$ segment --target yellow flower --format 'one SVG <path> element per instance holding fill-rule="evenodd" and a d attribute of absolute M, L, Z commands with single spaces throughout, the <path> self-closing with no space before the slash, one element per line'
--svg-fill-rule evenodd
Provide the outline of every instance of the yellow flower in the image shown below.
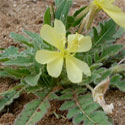
<path fill-rule="evenodd" d="M 113 4 L 114 0 L 94 0 L 93 3 L 98 9 L 103 9 L 104 11 L 105 12 L 119 25 L 124 28 L 125 28 L 125 13 L 123 13 L 121 9 L 114 5 Z"/>
<path fill-rule="evenodd" d="M 101 9 L 105 11 L 103 12 L 106 12 L 114 21 L 115 22 L 120 26 L 124 28 L 125 28 L 125 13 L 123 13 L 121 9 L 114 5 L 113 4 L 114 0 L 93 0 L 89 6 L 87 7 L 76 16 L 76 20 L 80 19 L 81 17 L 86 16 L 83 19 L 83 20 L 78 31 L 80 34 L 83 30 L 83 28 L 86 30 L 88 30 L 90 27 L 95 16 Z"/>
<path fill-rule="evenodd" d="M 41 28 L 40 34 L 43 39 L 50 44 L 57 48 L 57 51 L 43 50 L 41 50 L 37 51 L 35 59 L 41 64 L 47 64 L 47 70 L 50 76 L 51 75 L 53 77 L 58 77 L 61 73 L 64 61 L 65 61 L 66 65 L 66 69 L 69 80 L 74 83 L 78 83 L 82 81 L 82 73 L 83 73 L 88 76 L 92 75 L 91 74 L 91 72 L 89 66 L 84 62 L 74 57 L 74 54 L 77 52 L 85 52 L 90 50 L 92 45 L 91 38 L 88 36 L 84 37 L 84 36 L 77 33 L 76 34 L 68 35 L 68 40 L 66 40 L 66 32 L 64 24 L 60 21 L 59 20 L 55 20 L 54 25 L 54 27 L 52 27 L 46 24 Z"/>

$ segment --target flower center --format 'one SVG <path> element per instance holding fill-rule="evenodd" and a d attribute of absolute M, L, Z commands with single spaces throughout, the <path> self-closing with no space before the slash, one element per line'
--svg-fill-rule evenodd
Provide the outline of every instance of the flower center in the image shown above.
<path fill-rule="evenodd" d="M 65 58 L 70 54 L 68 50 L 67 49 L 63 49 L 65 50 L 60 51 L 62 56 Z"/>

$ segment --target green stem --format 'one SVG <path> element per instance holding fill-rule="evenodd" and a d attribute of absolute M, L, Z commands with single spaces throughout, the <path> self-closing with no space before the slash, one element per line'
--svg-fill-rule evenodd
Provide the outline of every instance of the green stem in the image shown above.
<path fill-rule="evenodd" d="M 77 98 L 77 95 L 74 90 L 73 94 L 74 92 L 74 100 L 76 104 L 79 108 L 83 114 L 84 115 L 86 116 L 88 120 L 89 120 L 93 123 L 96 124 L 95 120 L 94 122 L 93 119 L 91 119 L 85 111 L 84 111 Z"/>

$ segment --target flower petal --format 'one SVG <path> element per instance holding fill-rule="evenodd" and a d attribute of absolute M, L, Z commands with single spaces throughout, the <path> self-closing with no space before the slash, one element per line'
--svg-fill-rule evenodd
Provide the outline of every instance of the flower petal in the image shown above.
<path fill-rule="evenodd" d="M 60 74 L 62 70 L 63 64 L 63 57 L 60 56 L 51 62 L 47 64 L 47 70 L 50 76 L 51 75 L 52 77 L 56 77 L 57 78 Z"/>
<path fill-rule="evenodd" d="M 92 42 L 91 37 L 87 36 L 84 37 L 83 35 L 82 38 L 81 37 L 79 41 L 78 42 L 78 46 L 79 44 L 77 52 L 86 52 L 90 50 L 92 46 Z"/>
<path fill-rule="evenodd" d="M 51 62 L 56 59 L 61 55 L 59 54 L 61 53 L 52 51 L 44 50 L 40 50 L 38 51 L 37 52 L 35 58 L 38 63 L 42 64 L 46 64 Z"/>
<path fill-rule="evenodd" d="M 59 47 L 59 40 L 56 35 L 57 35 L 53 27 L 50 26 L 46 24 L 44 25 L 43 25 L 40 32 L 40 36 L 47 42 L 57 48 Z"/>
<path fill-rule="evenodd" d="M 70 34 L 72 35 L 68 35 L 68 51 L 71 52 L 76 52 L 78 49 L 78 34 Z"/>
<path fill-rule="evenodd" d="M 67 73 L 69 80 L 73 82 L 74 83 L 78 83 L 82 81 L 82 73 L 83 73 L 88 76 L 92 75 L 91 74 L 91 73 L 90 69 L 86 63 L 82 61 L 77 59 L 77 58 L 71 56 L 67 56 L 66 59 L 66 67 Z"/>
<path fill-rule="evenodd" d="M 106 1 L 108 2 L 105 1 L 104 3 L 100 3 L 102 8 L 115 22 L 122 27 L 125 28 L 125 13 L 122 12 L 122 9 L 112 4 L 111 3 L 111 2 Z"/>
<path fill-rule="evenodd" d="M 72 34 L 68 36 L 68 48 L 70 52 L 85 52 L 90 50 L 92 46 L 92 44 L 91 37 L 87 36 L 84 36 L 77 33 L 78 34 Z"/>
<path fill-rule="evenodd" d="M 55 19 L 54 24 L 54 28 L 56 32 L 62 34 L 66 34 L 66 32 L 64 24 L 63 25 L 62 21 Z"/>
<path fill-rule="evenodd" d="M 55 20 L 54 25 L 54 27 L 52 27 L 46 24 L 42 26 L 40 33 L 41 37 L 47 42 L 55 47 L 59 49 L 64 48 L 64 46 L 66 42 L 66 32 L 64 24 L 60 21 L 59 20 Z"/>
<path fill-rule="evenodd" d="M 59 41 L 59 47 L 58 47 L 60 50 L 65 48 L 66 38 L 66 33 L 65 26 L 62 22 L 62 21 L 55 19 L 54 24 L 54 29 L 56 33 L 56 36 Z"/>

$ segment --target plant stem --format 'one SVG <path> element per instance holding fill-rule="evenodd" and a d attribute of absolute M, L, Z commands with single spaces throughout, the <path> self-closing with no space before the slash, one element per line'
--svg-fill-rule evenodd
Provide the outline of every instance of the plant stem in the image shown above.
<path fill-rule="evenodd" d="M 111 70 L 113 73 L 117 73 L 120 72 L 125 71 L 125 64 L 121 64 L 119 65 L 113 66 L 111 69 Z"/>
<path fill-rule="evenodd" d="M 92 91 L 90 92 L 93 92 L 93 88 L 89 85 L 86 85 L 86 87 L 90 90 Z"/>
<path fill-rule="evenodd" d="M 125 58 L 124 58 L 117 64 L 121 65 L 120 64 L 125 61 Z"/>
<path fill-rule="evenodd" d="M 84 115 L 88 118 L 88 121 L 89 119 L 92 123 L 96 124 L 96 122 L 91 119 L 88 115 L 83 109 L 80 104 L 77 98 L 77 95 L 74 90 L 73 94 L 74 92 L 74 100 L 76 104 Z"/>

